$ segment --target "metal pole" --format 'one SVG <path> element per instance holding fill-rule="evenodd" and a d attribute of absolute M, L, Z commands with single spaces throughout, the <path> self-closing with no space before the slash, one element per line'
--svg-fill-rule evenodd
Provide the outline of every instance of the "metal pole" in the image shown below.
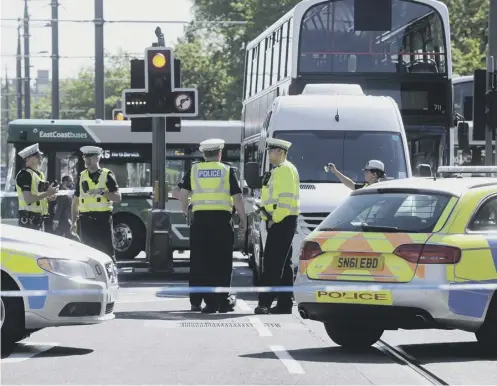
<path fill-rule="evenodd" d="M 95 119 L 105 119 L 105 107 L 104 70 L 104 33 L 103 29 L 104 25 L 103 4 L 103 0 L 95 0 L 94 4 L 95 10 L 95 88 Z"/>
<path fill-rule="evenodd" d="M 23 115 L 23 104 L 22 97 L 23 93 L 22 84 L 22 63 L 21 40 L 21 25 L 19 22 L 18 31 L 17 51 L 16 66 L 16 108 L 17 112 L 16 117 L 18 119 L 22 119 Z"/>
<path fill-rule="evenodd" d="M 59 119 L 60 110 L 59 89 L 59 47 L 58 26 L 58 22 L 56 21 L 58 18 L 58 10 L 59 4 L 57 0 L 52 0 L 51 4 L 52 16 L 51 29 L 52 27 L 52 119 Z"/>
<path fill-rule="evenodd" d="M 24 65 L 24 69 L 25 75 L 24 79 L 25 109 L 25 118 L 28 119 L 30 118 L 31 110 L 31 102 L 30 65 L 30 56 L 29 37 L 30 39 L 29 30 L 29 23 L 28 4 L 28 0 L 25 0 L 24 9 Z"/>
<path fill-rule="evenodd" d="M 488 34 L 489 39 L 488 46 L 487 69 L 488 80 L 492 76 L 494 71 L 497 71 L 497 0 L 490 0 L 488 23 L 489 23 Z M 486 142 L 485 151 L 486 155 L 485 157 L 486 165 L 492 165 L 495 161 L 497 165 L 497 139 L 495 142 L 496 155 L 494 160 L 492 141 L 493 134 L 496 132 L 497 128 L 491 126 L 491 124 L 488 124 L 486 130 L 486 136 L 485 134 Z M 491 87 L 490 82 L 487 81 L 487 90 L 490 91 Z M 495 109 L 495 106 L 487 106 L 491 109 Z"/>
<path fill-rule="evenodd" d="M 152 119 L 153 145 L 157 149 L 152 153 L 157 157 L 154 163 L 156 166 L 157 173 L 156 177 L 159 184 L 158 193 L 158 209 L 165 209 L 167 200 L 166 183 L 166 130 L 166 119 L 153 117 Z M 165 47 L 164 36 L 159 27 L 156 27 L 155 33 L 158 39 L 157 46 Z"/>
<path fill-rule="evenodd" d="M 10 101 L 9 97 L 10 89 L 8 74 L 7 70 L 6 68 L 5 81 L 5 110 L 6 122 L 6 126 L 10 121 Z M 4 150 L 6 155 L 7 153 L 7 146 Z"/>

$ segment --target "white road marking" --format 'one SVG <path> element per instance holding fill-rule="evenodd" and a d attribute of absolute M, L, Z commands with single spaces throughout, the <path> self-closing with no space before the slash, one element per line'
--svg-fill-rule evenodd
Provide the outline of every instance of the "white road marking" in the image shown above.
<path fill-rule="evenodd" d="M 291 374 L 305 374 L 305 372 L 301 365 L 289 354 L 283 346 L 279 345 L 271 345 L 270 348 Z"/>
<path fill-rule="evenodd" d="M 272 336 L 271 332 L 258 317 L 248 317 L 249 321 L 254 327 L 257 331 L 261 337 L 267 337 Z"/>
<path fill-rule="evenodd" d="M 159 299 L 147 300 L 119 300 L 114 303 L 119 304 L 138 303 L 147 303 L 160 302 L 176 300 L 181 300 L 178 298 L 157 298 Z"/>
<path fill-rule="evenodd" d="M 18 347 L 6 358 L 1 359 L 0 363 L 3 365 L 13 363 L 19 363 L 27 360 L 39 354 L 59 345 L 59 343 L 41 343 L 28 342 L 24 343 L 20 343 Z M 21 352 L 26 349 L 30 352 Z"/>
<path fill-rule="evenodd" d="M 237 303 L 236 303 L 238 307 L 241 311 L 247 312 L 251 312 L 253 311 L 251 307 L 242 299 L 237 299 Z"/>

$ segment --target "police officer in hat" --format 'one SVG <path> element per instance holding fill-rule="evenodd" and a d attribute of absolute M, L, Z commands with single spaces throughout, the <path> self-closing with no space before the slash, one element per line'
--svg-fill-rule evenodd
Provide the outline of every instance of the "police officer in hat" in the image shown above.
<path fill-rule="evenodd" d="M 74 232 L 79 214 L 79 236 L 84 244 L 88 245 L 105 253 L 114 259 L 112 220 L 113 202 L 121 202 L 121 196 L 116 179 L 112 171 L 108 169 L 100 167 L 99 162 L 101 157 L 102 151 L 101 147 L 91 146 L 85 146 L 80 149 L 82 153 L 85 162 L 86 168 L 79 176 L 75 185 L 74 198 L 72 204 L 72 227 L 71 232 Z"/>
<path fill-rule="evenodd" d="M 300 212 L 299 187 L 299 173 L 293 164 L 287 160 L 287 153 L 292 143 L 280 139 L 268 138 L 267 143 L 268 158 L 274 168 L 264 176 L 263 184 L 261 192 L 261 216 L 266 222 L 267 238 L 264 250 L 261 286 L 293 286 L 294 274 L 292 266 L 292 243 L 297 225 L 297 219 Z M 293 304 L 292 293 L 260 293 L 258 305 L 255 309 L 255 314 L 291 314 Z M 277 302 L 275 307 L 270 308 L 276 296 Z"/>
<path fill-rule="evenodd" d="M 39 230 L 43 230 L 44 219 L 48 214 L 48 199 L 54 200 L 59 188 L 55 183 L 50 185 L 46 180 L 43 172 L 39 171 L 42 161 L 41 157 L 43 154 L 39 149 L 39 144 L 37 143 L 18 152 L 19 156 L 25 160 L 26 167 L 20 170 L 16 177 L 16 189 L 18 197 L 19 222 L 19 226 Z"/>
<path fill-rule="evenodd" d="M 191 225 L 190 240 L 191 249 L 190 258 L 190 287 L 196 286 L 229 287 L 231 283 L 233 256 L 234 234 L 232 221 L 233 205 L 240 216 L 240 230 L 243 234 L 247 227 L 247 221 L 245 213 L 241 190 L 234 171 L 229 164 L 221 162 L 222 151 L 225 141 L 221 139 L 212 139 L 201 142 L 199 150 L 203 153 L 204 161 L 194 164 L 178 185 L 179 191 L 174 194 L 181 202 L 183 213 L 187 216 L 189 203 L 188 198 L 190 193 L 193 216 Z M 211 293 L 207 294 L 190 294 L 190 299 L 192 311 L 200 310 L 204 313 L 227 312 L 233 310 L 235 300 L 226 293 Z M 202 298 L 207 305 L 201 309 Z"/>
<path fill-rule="evenodd" d="M 336 167 L 333 163 L 329 163 L 325 169 L 333 173 L 340 181 L 342 183 L 350 189 L 353 190 L 361 189 L 361 188 L 369 186 L 380 181 L 385 175 L 385 170 L 384 163 L 378 160 L 369 160 L 363 170 L 365 183 L 357 183 L 353 181 L 338 171 Z"/>

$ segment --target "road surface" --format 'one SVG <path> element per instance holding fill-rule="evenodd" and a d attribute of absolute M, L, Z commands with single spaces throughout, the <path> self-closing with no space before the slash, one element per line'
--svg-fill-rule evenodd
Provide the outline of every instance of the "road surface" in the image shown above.
<path fill-rule="evenodd" d="M 127 275 L 121 279 L 122 289 L 115 311 L 116 319 L 100 325 L 77 327 L 52 328 L 37 332 L 17 346 L 15 351 L 1 359 L 2 384 L 65 384 L 69 385 L 84 384 L 258 384 L 290 384 L 397 385 L 461 384 L 484 385 L 495 384 L 497 377 L 497 359 L 480 354 L 473 334 L 455 331 L 402 331 L 386 332 L 378 345 L 362 352 L 349 352 L 333 344 L 320 323 L 300 319 L 294 307 L 294 315 L 253 315 L 256 299 L 253 294 L 242 294 L 234 313 L 209 315 L 190 312 L 188 296 L 179 295 L 158 299 L 154 295 L 157 288 L 167 285 L 186 285 L 187 268 L 181 268 L 171 278 L 161 279 L 138 273 Z M 251 273 L 245 261 L 235 262 L 234 285 L 251 285 Z"/>

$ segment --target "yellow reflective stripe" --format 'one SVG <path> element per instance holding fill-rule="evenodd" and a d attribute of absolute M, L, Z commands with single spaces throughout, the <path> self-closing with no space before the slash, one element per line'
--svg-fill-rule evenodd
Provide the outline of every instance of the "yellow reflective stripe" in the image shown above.
<path fill-rule="evenodd" d="M 433 232 L 439 232 L 444 226 L 457 203 L 458 202 L 458 198 L 456 197 L 452 197 L 447 204 L 433 230 Z"/>
<path fill-rule="evenodd" d="M 16 251 L 2 249 L 1 256 L 1 262 L 2 268 L 11 273 L 20 274 L 40 274 L 45 272 L 37 265 L 37 255 L 21 254 Z"/>

